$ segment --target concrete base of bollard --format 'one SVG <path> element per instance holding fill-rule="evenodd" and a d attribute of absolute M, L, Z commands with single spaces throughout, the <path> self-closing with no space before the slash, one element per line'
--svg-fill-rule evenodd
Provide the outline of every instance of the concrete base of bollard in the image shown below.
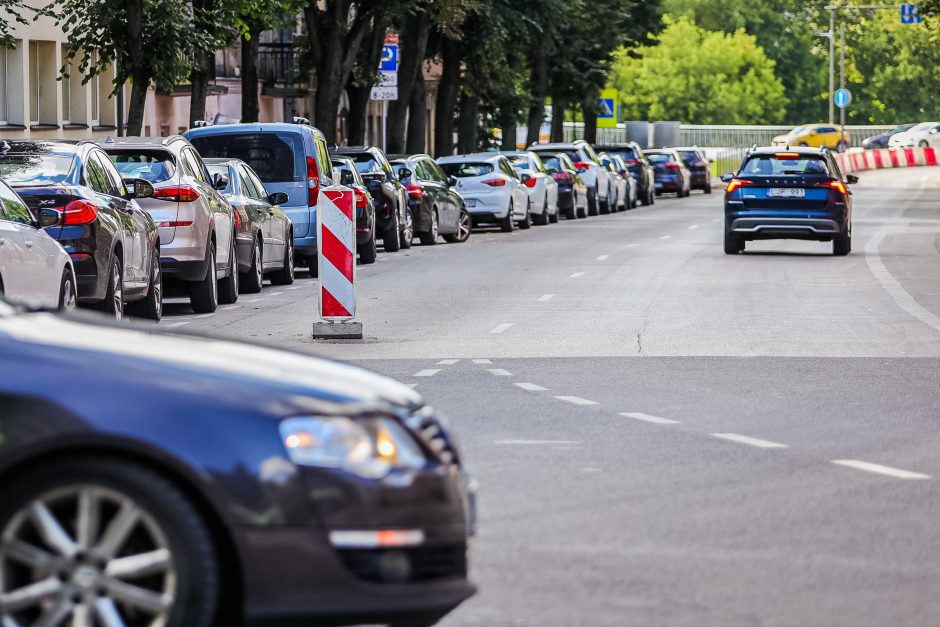
<path fill-rule="evenodd" d="M 312 336 L 316 339 L 363 339 L 363 327 L 361 322 L 342 322 L 338 323 L 322 322 L 314 322 Z"/>

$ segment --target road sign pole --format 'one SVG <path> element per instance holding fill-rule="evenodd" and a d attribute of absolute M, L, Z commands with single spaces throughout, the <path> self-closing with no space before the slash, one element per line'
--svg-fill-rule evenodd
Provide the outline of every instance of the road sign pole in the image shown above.
<path fill-rule="evenodd" d="M 834 124 L 834 49 L 835 27 L 835 9 L 830 9 L 829 47 L 829 124 Z"/>
<path fill-rule="evenodd" d="M 844 23 L 840 25 L 840 89 L 845 90 L 845 25 Z M 844 141 L 845 112 L 846 107 L 840 107 L 840 141 Z"/>
<path fill-rule="evenodd" d="M 387 150 L 387 124 L 388 104 L 388 100 L 382 100 L 382 146 L 383 152 Z"/>

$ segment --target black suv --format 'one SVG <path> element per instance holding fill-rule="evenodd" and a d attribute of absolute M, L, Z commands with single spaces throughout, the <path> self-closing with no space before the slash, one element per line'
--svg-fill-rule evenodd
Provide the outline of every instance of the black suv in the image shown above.
<path fill-rule="evenodd" d="M 594 149 L 599 152 L 605 152 L 612 155 L 618 155 L 623 158 L 631 175 L 637 181 L 637 198 L 643 206 L 655 204 L 654 168 L 645 156 L 639 144 L 635 142 L 625 142 L 627 143 L 603 144 L 594 145 Z"/>
<path fill-rule="evenodd" d="M 375 206 L 376 234 L 381 233 L 385 250 L 389 252 L 395 252 L 402 248 L 410 248 L 413 237 L 413 217 L 409 210 L 407 192 L 392 168 L 384 152 L 376 147 L 366 146 L 337 147 L 330 151 L 330 155 L 349 158 L 353 161 L 374 200 Z"/>

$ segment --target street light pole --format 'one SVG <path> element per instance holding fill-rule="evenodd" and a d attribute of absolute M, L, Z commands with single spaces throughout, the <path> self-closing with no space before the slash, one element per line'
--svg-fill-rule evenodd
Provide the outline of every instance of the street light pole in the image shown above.
<path fill-rule="evenodd" d="M 845 89 L 845 25 L 844 23 L 840 25 L 840 89 Z M 841 133 L 840 138 L 844 138 L 845 114 L 845 107 L 840 107 L 840 128 Z"/>
<path fill-rule="evenodd" d="M 835 9 L 830 7 L 830 27 L 828 32 L 829 46 L 829 124 L 834 124 L 834 51 L 835 29 Z"/>

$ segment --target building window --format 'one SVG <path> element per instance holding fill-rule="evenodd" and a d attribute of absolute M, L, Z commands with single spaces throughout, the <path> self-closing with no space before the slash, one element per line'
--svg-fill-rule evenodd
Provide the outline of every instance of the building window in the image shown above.
<path fill-rule="evenodd" d="M 66 76 L 61 77 L 62 105 L 62 117 L 63 123 L 68 124 L 71 120 L 72 116 L 71 105 L 71 77 L 73 68 L 67 57 L 67 45 L 61 44 L 61 55 L 62 63 Z"/>
<path fill-rule="evenodd" d="M 27 50 L 29 118 L 29 122 L 33 124 L 41 124 L 56 125 L 58 112 L 57 107 L 58 94 L 56 85 L 58 73 L 58 67 L 56 63 L 56 46 L 54 41 L 30 41 Z"/>
<path fill-rule="evenodd" d="M 7 48 L 0 48 L 0 124 L 7 124 L 7 100 L 8 96 L 7 83 Z"/>
<path fill-rule="evenodd" d="M 91 92 L 91 103 L 90 122 L 92 126 L 99 126 L 99 102 L 100 80 L 100 73 L 91 78 L 89 85 Z M 97 52 L 92 55 L 91 67 L 95 67 L 97 63 Z"/>
<path fill-rule="evenodd" d="M 39 122 L 39 110 L 40 86 L 39 73 L 40 69 L 39 60 L 39 41 L 30 41 L 28 48 L 28 56 L 27 61 L 29 77 L 29 119 L 31 123 L 35 124 Z"/>

